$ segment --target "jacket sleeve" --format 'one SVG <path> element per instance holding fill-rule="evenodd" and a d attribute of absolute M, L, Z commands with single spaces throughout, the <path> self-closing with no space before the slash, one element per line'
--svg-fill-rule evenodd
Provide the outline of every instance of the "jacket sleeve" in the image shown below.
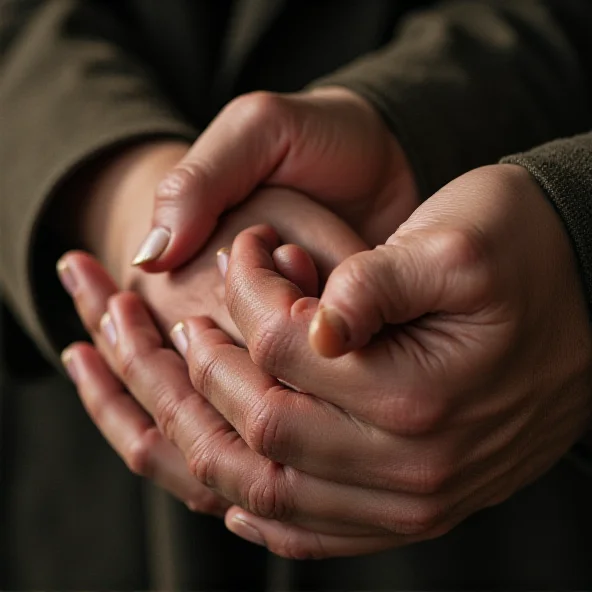
<path fill-rule="evenodd" d="M 403 146 L 415 171 L 422 195 L 426 197 L 457 176 L 477 166 L 494 163 L 504 156 L 562 137 L 590 130 L 589 87 L 585 64 L 590 55 L 588 38 L 592 25 L 592 3 L 587 0 L 459 0 L 436 3 L 430 8 L 412 12 L 399 24 L 390 43 L 377 52 L 366 56 L 313 84 L 345 86 L 362 95 L 376 106 Z"/>
<path fill-rule="evenodd" d="M 43 212 L 63 180 L 89 160 L 119 144 L 147 137 L 164 136 L 194 140 L 197 132 L 165 101 L 152 73 L 133 50 L 134 28 L 112 12 L 117 3 L 82 0 L 13 0 L 0 2 L 0 110 L 2 123 L 0 149 L 0 286 L 5 297 L 39 345 L 49 354 L 62 345 L 46 332 L 40 317 L 54 318 L 71 309 L 64 309 L 64 297 L 55 282 L 53 267 L 60 253 L 54 239 L 37 232 Z"/>

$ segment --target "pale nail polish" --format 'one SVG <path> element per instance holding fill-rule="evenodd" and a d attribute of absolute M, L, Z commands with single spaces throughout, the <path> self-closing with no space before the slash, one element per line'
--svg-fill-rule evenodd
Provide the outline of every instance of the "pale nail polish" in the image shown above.
<path fill-rule="evenodd" d="M 175 347 L 182 356 L 185 357 L 188 349 L 188 345 L 189 345 L 184 323 L 179 321 L 172 329 L 170 332 L 171 341 L 172 341 Z"/>
<path fill-rule="evenodd" d="M 242 538 L 260 546 L 266 546 L 265 540 L 257 528 L 253 526 L 243 514 L 237 513 L 231 520 L 229 526 L 230 530 Z"/>
<path fill-rule="evenodd" d="M 167 229 L 163 227 L 156 227 L 151 230 L 146 238 L 141 245 L 131 264 L 135 266 L 158 259 L 167 247 L 171 237 L 171 232 Z"/>
<path fill-rule="evenodd" d="M 61 258 L 56 265 L 57 273 L 62 285 L 69 295 L 73 296 L 76 290 L 77 286 L 76 280 L 73 274 L 66 261 Z"/>
<path fill-rule="evenodd" d="M 101 329 L 107 340 L 110 345 L 113 346 L 117 343 L 117 335 L 116 330 L 110 315 L 107 311 L 102 317 L 100 323 Z"/>
<path fill-rule="evenodd" d="M 230 250 L 224 246 L 223 248 L 219 249 L 216 254 L 217 258 L 217 265 L 220 272 L 223 278 L 225 277 L 227 272 L 230 254 Z"/>
<path fill-rule="evenodd" d="M 72 351 L 68 347 L 61 353 L 61 360 L 64 367 L 71 380 L 76 384 L 78 379 L 77 369 Z"/>

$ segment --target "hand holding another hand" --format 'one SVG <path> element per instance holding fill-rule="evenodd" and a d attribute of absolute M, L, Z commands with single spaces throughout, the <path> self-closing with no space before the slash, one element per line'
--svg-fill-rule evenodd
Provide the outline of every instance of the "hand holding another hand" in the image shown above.
<path fill-rule="evenodd" d="M 245 200 L 259 187 L 285 187 L 302 193 L 331 210 L 344 220 L 370 245 L 382 243 L 419 203 L 418 190 L 410 164 L 399 143 L 374 107 L 366 100 L 345 88 L 332 87 L 291 94 L 260 92 L 241 96 L 229 103 L 157 186 L 151 231 L 136 255 L 134 263 L 151 272 L 174 269 L 190 260 L 201 248 L 217 226 L 219 216 Z"/>
<path fill-rule="evenodd" d="M 189 364 L 192 385 L 178 357 L 173 364 L 139 302 L 128 295 L 113 298 L 109 307 L 117 341 L 107 347 L 97 326 L 95 334 L 113 369 L 167 437 L 181 449 L 193 475 L 238 506 L 227 513 L 229 528 L 286 556 L 328 556 L 364 553 L 440 535 L 475 511 L 500 502 L 547 470 L 585 430 L 590 416 L 590 340 L 587 317 L 571 246 L 560 221 L 536 184 L 523 169 L 511 166 L 483 168 L 461 177 L 429 199 L 381 247 L 362 253 L 359 241 L 330 277 L 319 303 L 277 264 L 278 235 L 262 226 L 243 232 L 234 243 L 226 283 L 226 301 L 232 319 L 249 348 L 247 354 L 211 321 L 188 318 L 175 337 Z M 189 299 L 186 311 L 168 306 L 167 289 L 155 283 L 153 295 L 160 324 L 168 330 L 174 320 L 208 311 Z M 311 254 L 325 276 L 340 258 L 323 262 L 323 248 Z M 285 241 L 297 224 L 285 217 L 279 233 Z M 180 279 L 185 294 L 191 291 L 180 275 L 144 276 L 150 278 Z M 220 314 L 215 320 L 232 333 L 232 324 Z M 212 248 L 231 240 L 232 233 L 212 242 Z M 327 237 L 321 228 L 310 236 Z M 210 279 L 216 274 L 210 257 Z"/>
<path fill-rule="evenodd" d="M 272 254 L 278 243 L 273 231 L 260 227 L 243 232 L 234 242 L 226 282 L 228 308 L 249 349 L 249 356 L 239 350 L 215 327 L 189 318 L 184 324 L 185 352 L 194 385 L 230 423 L 250 448 L 271 461 L 260 469 L 235 459 L 213 442 L 184 449 L 194 473 L 243 508 L 228 510 L 227 525 L 245 538 L 257 538 L 279 555 L 319 557 L 362 553 L 441 535 L 472 513 L 501 502 L 548 470 L 588 428 L 591 408 L 591 343 L 586 310 L 571 246 L 558 217 L 527 172 L 516 166 L 498 166 L 476 170 L 454 181 L 421 206 L 382 247 L 351 256 L 332 273 L 320 301 L 303 297 L 295 285 L 276 273 Z M 185 434 L 188 419 L 182 412 L 168 421 L 170 434 Z M 334 359 L 320 357 L 306 343 L 309 331 L 314 349 Z M 300 392 L 284 389 L 273 377 L 296 387 Z"/>
<path fill-rule="evenodd" d="M 305 244 L 312 259 L 294 247 L 277 255 L 282 272 L 302 284 L 305 291 L 317 292 L 317 268 L 322 279 L 344 258 L 366 247 L 347 225 L 332 214 L 297 193 L 282 189 L 269 189 L 260 192 L 239 210 L 228 216 L 203 253 L 183 269 L 167 274 L 150 275 L 135 271 L 140 278 L 134 282 L 148 303 L 148 308 L 138 296 L 128 292 L 118 293 L 118 287 L 96 260 L 85 253 L 69 253 L 59 262 L 60 273 L 73 297 L 78 311 L 96 346 L 76 344 L 65 352 L 66 364 L 78 387 L 79 393 L 94 422 L 132 471 L 150 478 L 198 511 L 219 514 L 229 505 L 225 499 L 212 493 L 188 472 L 182 456 L 153 421 L 162 411 L 154 402 L 161 394 L 196 394 L 189 381 L 186 364 L 171 350 L 166 348 L 153 319 L 166 335 L 179 318 L 200 313 L 214 319 L 240 342 L 242 338 L 229 318 L 224 299 L 223 280 L 216 266 L 216 248 L 230 243 L 240 230 L 257 222 L 272 223 L 295 241 Z M 121 318 L 133 327 L 138 326 L 147 342 L 140 351 L 115 349 L 110 342 L 113 332 L 104 328 L 105 312 L 112 308 L 113 323 Z M 208 418 L 218 417 L 204 400 L 195 421 L 204 422 L 197 433 L 208 433 Z"/>

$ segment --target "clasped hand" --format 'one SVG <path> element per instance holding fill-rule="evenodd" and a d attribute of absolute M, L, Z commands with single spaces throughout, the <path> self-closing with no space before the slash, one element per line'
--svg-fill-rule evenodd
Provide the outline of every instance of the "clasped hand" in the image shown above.
<path fill-rule="evenodd" d="M 226 514 L 226 524 L 236 533 L 286 557 L 323 557 L 366 553 L 442 535 L 473 512 L 502 501 L 546 471 L 587 428 L 590 412 L 591 345 L 586 311 L 571 246 L 558 217 L 528 173 L 517 166 L 494 166 L 471 172 L 450 184 L 419 207 L 383 244 L 371 251 L 336 219 L 324 220 L 334 231 L 309 236 L 308 250 L 284 244 L 298 237 L 261 225 L 242 230 L 234 240 L 228 260 L 221 254 L 225 279 L 224 302 L 246 348 L 240 346 L 209 317 L 187 317 L 172 330 L 171 338 L 186 363 L 167 347 L 139 296 L 120 292 L 93 259 L 79 253 L 66 256 L 67 268 L 78 277 L 75 303 L 97 346 L 75 345 L 68 350 L 68 364 L 83 400 L 99 426 L 136 471 L 154 477 L 193 507 Z M 322 254 L 336 245 L 341 249 L 332 272 Z"/>

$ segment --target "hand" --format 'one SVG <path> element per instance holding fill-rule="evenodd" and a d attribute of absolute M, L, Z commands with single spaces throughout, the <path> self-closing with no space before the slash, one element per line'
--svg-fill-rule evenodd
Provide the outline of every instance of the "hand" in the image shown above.
<path fill-rule="evenodd" d="M 78 386 L 80 395 L 94 421 L 105 436 L 134 472 L 151 478 L 196 510 L 219 514 L 228 504 L 223 498 L 216 496 L 189 474 L 177 449 L 161 435 L 150 415 L 126 392 L 126 386 L 140 402 L 158 395 L 159 387 L 146 380 L 138 385 L 137 377 L 123 382 L 117 377 L 125 379 L 135 363 L 129 360 L 123 362 L 123 367 L 116 362 L 100 324 L 109 302 L 117 292 L 115 283 L 91 256 L 81 253 L 69 253 L 61 261 L 59 267 L 64 284 L 72 295 L 80 315 L 95 343 L 96 349 L 87 344 L 79 344 L 68 349 L 65 355 L 66 364 Z M 151 309 L 165 327 L 170 328 L 180 311 L 210 315 L 234 329 L 226 315 L 220 275 L 215 264 L 215 249 L 220 244 L 229 244 L 239 229 L 260 220 L 271 221 L 283 228 L 285 233 L 306 244 L 314 256 L 315 262 L 295 246 L 288 246 L 278 252 L 276 259 L 279 270 L 303 287 L 304 292 L 316 296 L 318 288 L 317 265 L 325 278 L 340 260 L 366 247 L 346 225 L 329 212 L 293 192 L 279 189 L 260 191 L 248 204 L 228 218 L 213 240 L 210 248 L 184 270 L 161 276 L 145 276 L 146 284 L 141 287 L 151 302 Z M 169 387 L 188 383 L 187 368 L 173 352 L 164 350 L 160 357 L 165 363 L 163 371 L 157 366 L 159 380 L 172 375 Z M 154 374 L 152 369 L 145 377 L 153 379 Z M 153 387 L 155 392 L 145 393 L 144 389 Z M 148 356 L 144 361 L 153 369 Z M 143 304 L 136 304 L 145 313 Z"/>
<path fill-rule="evenodd" d="M 206 315 L 213 319 L 238 342 L 243 340 L 230 320 L 224 299 L 224 286 L 216 265 L 216 252 L 221 247 L 230 244 L 239 231 L 255 223 L 270 223 L 279 229 L 288 240 L 305 246 L 319 270 L 321 281 L 325 281 L 330 272 L 345 258 L 367 248 L 366 244 L 342 221 L 333 214 L 296 192 L 279 188 L 270 188 L 259 191 L 241 208 L 227 217 L 202 254 L 179 270 L 164 274 L 146 274 L 138 270 L 130 270 L 134 281 L 127 283 L 144 298 L 161 329 L 167 333 L 180 318 L 196 315 Z"/>
<path fill-rule="evenodd" d="M 152 142 L 130 147 L 97 162 L 92 169 L 85 169 L 65 190 L 55 218 L 66 222 L 62 224 L 76 235 L 75 239 L 98 258 L 121 289 L 134 289 L 144 297 L 162 330 L 168 332 L 177 319 L 194 314 L 208 314 L 236 338 L 241 339 L 229 319 L 224 302 L 222 281 L 216 269 L 215 253 L 218 248 L 231 243 L 237 232 L 255 223 L 268 222 L 280 229 L 286 237 L 304 241 L 325 279 L 329 273 L 344 257 L 368 247 L 346 225 L 329 212 L 295 192 L 279 188 L 260 191 L 245 206 L 225 217 L 217 233 L 209 242 L 203 255 L 176 272 L 168 274 L 149 275 L 129 265 L 129 261 L 149 223 L 152 210 L 151 194 L 157 182 L 187 151 L 186 144 L 173 142 Z M 325 225 L 334 226 L 336 235 L 325 231 Z"/>
<path fill-rule="evenodd" d="M 111 371 L 96 349 L 88 344 L 73 344 L 63 354 L 64 363 L 86 407 L 99 428 L 133 471 L 150 478 L 187 503 L 190 509 L 218 514 L 228 505 L 224 497 L 226 491 L 235 492 L 240 482 L 256 484 L 262 475 L 285 473 L 286 486 L 293 484 L 298 491 L 309 492 L 301 500 L 303 515 L 300 521 L 323 529 L 325 507 L 316 508 L 316 497 L 319 492 L 324 499 L 333 486 L 290 469 L 285 470 L 252 451 L 222 416 L 192 387 L 183 361 L 164 345 L 161 337 L 139 297 L 128 291 L 109 296 L 108 312 L 92 332 L 94 341 L 116 373 Z M 94 314 L 94 299 L 99 292 L 109 293 L 114 286 L 95 260 L 84 254 L 69 254 L 68 259 L 77 266 L 78 286 L 74 299 L 81 316 L 89 326 Z M 380 529 L 367 529 L 345 524 L 343 528 L 357 537 L 327 537 L 342 554 L 349 554 L 362 544 L 367 552 L 413 541 L 413 537 L 394 537 Z M 214 455 L 220 459 L 220 466 L 216 471 L 220 484 L 218 497 L 194 478 L 207 482 L 209 478 L 201 472 L 208 467 Z M 300 258 L 299 264 L 292 266 L 305 283 L 314 284 L 312 263 L 300 253 L 292 262 Z M 228 344 L 232 343 L 209 319 L 202 317 L 191 320 L 214 340 L 222 338 Z M 178 454 L 171 441 L 184 450 L 192 450 L 192 458 L 200 458 L 202 462 L 190 467 L 190 474 L 178 461 Z M 299 558 L 307 558 L 310 552 L 287 546 L 285 554 Z M 285 263 L 285 249 L 296 250 L 295 245 L 280 247 L 274 258 Z M 355 496 L 355 491 L 338 487 L 333 495 L 345 495 L 345 501 Z M 169 431 L 178 418 L 185 425 L 180 431 Z M 183 351 L 180 331 L 173 331 L 173 338 Z M 137 402 L 129 396 L 115 374 L 122 378 Z M 240 355 L 248 357 L 248 352 L 232 346 Z M 161 418 L 156 425 L 151 417 Z"/>
<path fill-rule="evenodd" d="M 278 238 L 269 230 L 245 230 L 234 242 L 226 279 L 227 301 L 232 317 L 248 345 L 249 355 L 240 352 L 218 329 L 191 318 L 184 323 L 185 353 L 194 387 L 228 420 L 248 446 L 271 463 L 259 470 L 245 459 L 239 463 L 218 443 L 191 440 L 197 429 L 186 412 L 162 414 L 169 435 L 179 442 L 194 473 L 245 509 L 230 509 L 225 520 L 234 533 L 264 542 L 272 551 L 288 556 L 328 556 L 354 554 L 441 535 L 475 511 L 501 502 L 549 469 L 585 431 L 591 412 L 592 347 L 588 317 L 571 246 L 559 219 L 536 183 L 522 167 L 500 166 L 479 169 L 459 178 L 426 202 L 382 247 L 350 257 L 332 273 L 321 299 L 324 309 L 276 272 L 272 256 Z M 360 348 L 330 360 L 314 353 L 306 342 L 311 320 L 318 313 L 311 330 L 314 348 L 332 356 Z M 159 400 L 163 409 L 181 409 L 177 396 L 170 391 Z M 274 376 L 303 392 L 284 390 Z M 382 332 L 362 348 L 379 328 Z"/>
<path fill-rule="evenodd" d="M 157 188 L 151 232 L 140 248 L 134 261 L 147 271 L 171 270 L 188 261 L 203 245 L 214 229 L 221 214 L 244 200 L 259 186 L 282 186 L 300 191 L 339 214 L 368 244 L 382 243 L 392 232 L 419 204 L 418 193 L 410 166 L 398 142 L 372 105 L 356 94 L 344 88 L 328 88 L 288 95 L 259 92 L 243 96 L 231 102 L 218 116 Z"/>
<path fill-rule="evenodd" d="M 179 450 L 161 434 L 151 417 L 126 390 L 125 386 L 110 369 L 114 364 L 114 357 L 108 341 L 111 335 L 102 331 L 100 321 L 110 298 L 116 297 L 118 287 L 94 258 L 84 253 L 70 253 L 64 257 L 72 281 L 68 284 L 78 311 L 94 343 L 94 347 L 87 343 L 77 343 L 64 350 L 62 357 L 64 365 L 77 388 L 80 397 L 89 415 L 102 434 L 134 474 L 150 479 L 183 502 L 193 511 L 222 516 L 230 505 L 228 501 L 217 495 L 191 475 Z M 186 374 L 186 369 L 172 350 L 163 350 L 162 354 L 173 367 Z M 139 298 L 127 293 L 128 298 Z"/>

